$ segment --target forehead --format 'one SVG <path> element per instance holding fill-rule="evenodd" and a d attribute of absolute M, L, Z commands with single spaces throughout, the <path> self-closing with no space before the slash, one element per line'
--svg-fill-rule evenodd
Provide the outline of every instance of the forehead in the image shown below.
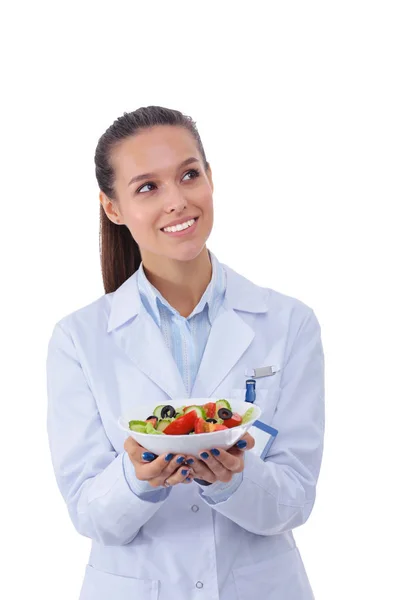
<path fill-rule="evenodd" d="M 122 141 L 113 152 L 112 161 L 118 177 L 130 180 L 133 176 L 148 172 L 156 172 L 161 175 L 175 169 L 178 164 L 190 156 L 194 156 L 200 158 L 194 137 L 184 127 L 170 126 L 157 126 L 143 131 Z"/>

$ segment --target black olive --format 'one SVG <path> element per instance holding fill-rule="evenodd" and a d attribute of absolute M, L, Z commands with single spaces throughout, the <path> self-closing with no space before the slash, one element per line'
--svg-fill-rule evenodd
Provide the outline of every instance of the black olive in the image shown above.
<path fill-rule="evenodd" d="M 218 421 L 212 418 L 208 418 L 207 417 L 206 422 L 214 423 L 218 423 L 216 422 Z"/>
<path fill-rule="evenodd" d="M 232 416 L 232 411 L 226 408 L 220 408 L 218 411 L 218 415 L 221 419 L 226 420 L 230 419 Z"/>
<path fill-rule="evenodd" d="M 163 419 L 167 418 L 171 418 L 175 417 L 176 413 L 176 412 L 173 406 L 169 405 L 165 405 L 161 410 L 161 418 Z"/>
<path fill-rule="evenodd" d="M 145 420 L 154 419 L 158 422 L 158 417 L 154 415 L 152 415 L 146 418 L 148 419 Z"/>

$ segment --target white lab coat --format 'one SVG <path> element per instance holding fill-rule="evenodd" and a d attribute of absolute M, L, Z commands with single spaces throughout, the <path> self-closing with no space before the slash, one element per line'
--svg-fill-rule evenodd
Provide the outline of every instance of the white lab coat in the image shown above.
<path fill-rule="evenodd" d="M 48 389 L 48 429 L 52 459 L 58 484 L 77 532 L 92 539 L 92 547 L 79 600 L 310 600 L 314 597 L 291 530 L 307 521 L 313 507 L 323 448 L 324 416 L 324 358 L 319 324 L 312 309 L 297 299 L 254 284 L 224 264 L 227 273 L 226 310 L 219 312 L 214 322 L 191 397 L 245 397 L 246 369 L 273 365 L 281 367 L 274 375 L 257 379 L 257 401 L 263 411 L 261 419 L 279 430 L 266 463 L 250 450 L 245 453 L 244 477 L 240 486 L 228 500 L 212 506 L 200 494 L 200 487 L 195 483 L 173 487 L 167 500 L 155 503 L 139 499 L 130 489 L 123 474 L 124 432 L 119 429 L 117 419 L 123 413 L 135 414 L 135 408 L 144 398 L 156 405 L 187 396 L 181 376 L 158 328 L 140 304 L 135 273 L 118 290 L 63 318 L 55 327 L 50 340 L 47 363 Z"/>

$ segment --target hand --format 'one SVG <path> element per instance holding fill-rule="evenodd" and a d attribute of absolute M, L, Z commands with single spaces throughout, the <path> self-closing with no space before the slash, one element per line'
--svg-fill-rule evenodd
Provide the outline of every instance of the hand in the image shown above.
<path fill-rule="evenodd" d="M 184 464 L 185 456 L 183 455 L 163 454 L 158 457 L 144 448 L 131 437 L 128 437 L 124 443 L 124 447 L 135 469 L 137 479 L 143 481 L 148 481 L 152 487 L 162 486 L 167 487 L 176 485 L 179 483 L 190 483 L 194 477 L 189 466 Z M 147 453 L 148 461 L 145 453 Z"/>
<path fill-rule="evenodd" d="M 217 481 L 228 482 L 232 479 L 233 474 L 242 472 L 244 468 L 244 451 L 252 449 L 255 444 L 255 439 L 247 433 L 239 440 L 239 444 L 242 440 L 246 442 L 245 448 L 240 448 L 237 444 L 228 450 L 217 448 L 215 453 L 209 450 L 201 451 L 198 457 L 190 456 L 186 459 L 186 463 L 191 466 L 193 473 L 193 477 L 204 480 L 212 484 Z M 203 452 L 207 454 L 208 458 L 202 457 Z"/>

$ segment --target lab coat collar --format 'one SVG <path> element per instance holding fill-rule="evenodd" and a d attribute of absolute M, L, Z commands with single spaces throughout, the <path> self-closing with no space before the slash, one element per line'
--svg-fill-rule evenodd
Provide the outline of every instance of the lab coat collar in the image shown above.
<path fill-rule="evenodd" d="M 220 263 L 226 274 L 226 289 L 224 301 L 224 308 L 247 312 L 258 313 L 267 312 L 268 308 L 268 297 L 267 290 L 256 285 L 223 263 Z M 111 308 L 108 323 L 107 333 L 126 323 L 143 311 L 143 307 L 137 285 L 137 270 L 133 275 L 126 280 L 111 296 Z"/>
<path fill-rule="evenodd" d="M 268 309 L 269 290 L 256 285 L 227 266 L 221 263 L 226 275 L 226 291 L 224 301 L 214 321 L 191 393 L 191 397 L 210 397 L 243 355 L 257 333 L 240 317 L 240 312 L 265 313 Z M 140 370 L 174 400 L 187 398 L 187 392 L 179 370 L 173 357 L 166 345 L 160 330 L 141 302 L 137 284 L 137 271 L 111 295 L 111 308 L 107 332 L 113 336 L 115 342 L 136 366 Z"/>

